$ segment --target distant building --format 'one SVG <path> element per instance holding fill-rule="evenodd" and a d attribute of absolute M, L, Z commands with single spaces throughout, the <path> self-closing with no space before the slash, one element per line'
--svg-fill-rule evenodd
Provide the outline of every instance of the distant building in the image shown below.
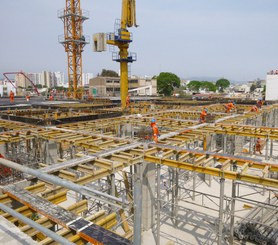
<path fill-rule="evenodd" d="M 233 90 L 235 91 L 233 92 L 242 93 L 249 93 L 250 91 L 250 87 L 251 87 L 249 83 L 248 84 L 236 85 Z"/>
<path fill-rule="evenodd" d="M 54 72 L 54 78 L 56 86 L 61 87 L 65 86 L 65 77 L 64 73 L 57 71 L 59 72 Z"/>
<path fill-rule="evenodd" d="M 26 76 L 36 85 L 43 85 L 41 79 L 41 73 L 26 73 Z M 31 84 L 29 84 L 30 82 L 28 81 L 28 86 L 31 86 Z"/>
<path fill-rule="evenodd" d="M 8 81 L 6 79 L 4 80 L 0 80 L 0 95 L 1 97 L 5 96 L 9 96 L 11 90 L 12 91 L 13 91 L 15 95 L 17 95 L 16 90 L 13 84 L 12 84 Z M 14 83 L 15 85 L 15 81 L 11 81 Z"/>
<path fill-rule="evenodd" d="M 181 79 L 180 86 L 184 87 L 190 83 L 190 80 L 185 80 Z"/>
<path fill-rule="evenodd" d="M 49 88 L 53 88 L 53 87 L 57 86 L 55 79 L 55 74 L 54 72 L 44 71 L 41 73 L 41 77 L 43 86 L 45 86 Z"/>
<path fill-rule="evenodd" d="M 17 74 L 16 73 L 15 78 L 16 87 L 22 88 L 26 88 L 28 86 L 27 84 L 27 80 L 25 76 L 21 74 Z"/>
<path fill-rule="evenodd" d="M 278 100 L 278 70 L 274 71 L 270 71 L 267 75 L 266 80 L 266 90 L 265 99 L 268 100 Z"/>
<path fill-rule="evenodd" d="M 91 78 L 92 80 L 93 76 L 94 78 L 93 73 L 83 73 L 82 76 L 82 85 L 84 86 L 88 86 L 90 81 Z"/>
<path fill-rule="evenodd" d="M 96 96 L 119 96 L 120 94 L 120 78 L 118 77 L 99 77 L 101 76 L 90 79 L 89 91 L 90 95 Z M 157 93 L 157 83 L 155 79 L 137 78 L 130 78 L 129 81 L 129 92 L 133 95 L 156 95 Z"/>

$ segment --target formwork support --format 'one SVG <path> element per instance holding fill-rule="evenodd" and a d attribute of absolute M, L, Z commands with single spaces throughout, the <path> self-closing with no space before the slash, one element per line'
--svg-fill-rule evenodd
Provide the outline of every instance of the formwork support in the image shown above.
<path fill-rule="evenodd" d="M 224 192 L 225 180 L 224 178 L 220 178 L 220 189 L 219 206 L 219 219 L 218 236 L 218 245 L 222 245 L 223 233 L 223 224 L 224 208 Z"/>
<path fill-rule="evenodd" d="M 135 167 L 134 176 L 134 222 L 134 245 L 141 245 L 141 237 L 142 217 L 142 164 L 138 164 L 133 167 Z"/>
<path fill-rule="evenodd" d="M 179 226 L 178 225 L 178 221 L 177 217 L 178 213 L 178 194 L 179 188 L 178 190 L 179 180 L 179 169 L 176 168 L 174 172 L 174 175 L 175 179 L 174 177 L 175 182 L 174 187 L 174 208 L 173 212 L 175 220 L 175 227 Z"/>
<path fill-rule="evenodd" d="M 156 222 L 156 226 L 157 224 L 156 231 L 156 245 L 160 245 L 160 221 L 161 203 L 161 196 L 160 191 L 161 183 L 160 185 L 161 179 L 160 181 L 161 173 L 161 164 L 157 164 L 157 205 Z"/>
<path fill-rule="evenodd" d="M 193 187 L 192 200 L 195 201 L 195 199 L 196 193 L 195 195 L 196 187 L 196 183 L 197 173 L 195 171 L 191 174 L 193 174 Z"/>
<path fill-rule="evenodd" d="M 235 210 L 235 206 L 236 190 L 236 181 L 233 180 L 232 183 L 232 197 L 231 202 L 230 219 L 230 236 L 229 243 L 232 245 L 234 244 L 234 222 L 235 218 L 234 216 Z"/>
<path fill-rule="evenodd" d="M 227 152 L 227 135 L 223 135 L 223 153 L 226 154 Z"/>

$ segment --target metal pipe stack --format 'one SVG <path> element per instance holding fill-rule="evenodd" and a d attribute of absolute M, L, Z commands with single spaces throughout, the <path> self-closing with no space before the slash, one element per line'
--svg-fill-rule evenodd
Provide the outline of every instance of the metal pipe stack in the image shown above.
<path fill-rule="evenodd" d="M 274 196 L 270 201 L 271 206 L 276 208 L 271 209 L 267 209 L 267 205 L 264 207 L 258 207 L 249 212 L 245 218 L 242 222 L 238 223 L 234 230 L 234 235 L 240 240 L 250 241 L 260 245 L 278 245 L 278 198 Z"/>

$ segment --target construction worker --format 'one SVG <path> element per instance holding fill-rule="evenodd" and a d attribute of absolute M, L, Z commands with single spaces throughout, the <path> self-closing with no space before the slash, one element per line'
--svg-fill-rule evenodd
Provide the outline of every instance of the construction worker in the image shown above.
<path fill-rule="evenodd" d="M 258 152 L 260 153 L 258 154 L 262 154 L 261 149 L 262 151 L 263 145 L 263 143 L 261 138 L 259 137 L 258 136 L 255 146 L 255 153 Z"/>
<path fill-rule="evenodd" d="M 30 100 L 30 95 L 26 95 L 26 101 L 29 102 Z"/>
<path fill-rule="evenodd" d="M 255 104 L 251 109 L 250 111 L 253 112 L 258 112 L 259 110 L 257 106 Z"/>
<path fill-rule="evenodd" d="M 9 95 L 10 99 L 10 103 L 14 103 L 14 92 L 11 90 Z"/>
<path fill-rule="evenodd" d="M 151 125 L 150 123 L 151 128 L 156 124 L 156 120 L 154 118 L 152 119 L 151 120 Z"/>
<path fill-rule="evenodd" d="M 130 105 L 130 95 L 127 95 L 126 100 L 126 107 L 127 109 Z"/>
<path fill-rule="evenodd" d="M 153 132 L 153 139 L 156 144 L 158 142 L 159 132 L 158 128 L 156 124 L 156 120 L 154 119 L 151 120 L 151 125 Z"/>
<path fill-rule="evenodd" d="M 261 100 L 260 98 L 257 102 L 257 105 L 258 109 L 261 109 L 263 104 L 262 98 Z"/>
<path fill-rule="evenodd" d="M 235 102 L 231 102 L 229 103 L 225 105 L 224 105 L 226 110 L 225 111 L 226 113 L 230 113 L 234 108 L 235 111 L 236 107 L 236 103 Z"/>
<path fill-rule="evenodd" d="M 206 122 L 207 112 L 208 114 L 208 109 L 206 108 L 204 108 L 201 113 L 200 116 L 200 123 L 205 123 Z"/>

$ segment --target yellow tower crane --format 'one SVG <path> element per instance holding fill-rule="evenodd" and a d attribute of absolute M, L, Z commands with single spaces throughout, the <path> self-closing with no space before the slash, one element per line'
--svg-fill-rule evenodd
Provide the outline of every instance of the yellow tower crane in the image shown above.
<path fill-rule="evenodd" d="M 121 103 L 122 109 L 126 108 L 126 99 L 128 95 L 128 63 L 136 61 L 137 57 L 136 58 L 136 53 L 129 53 L 128 51 L 129 45 L 132 41 L 132 34 L 126 29 L 129 27 L 133 27 L 133 26 L 137 27 L 136 20 L 136 7 L 135 0 L 122 0 L 122 12 L 121 21 L 116 21 L 115 26 L 115 33 L 108 33 L 107 38 L 107 44 L 116 46 L 119 48 L 119 52 L 113 53 L 112 59 L 115 61 L 120 62 L 120 85 Z"/>
<path fill-rule="evenodd" d="M 66 5 L 65 9 L 58 11 L 58 17 L 63 21 L 64 25 L 64 35 L 59 36 L 59 42 L 64 46 L 67 53 L 68 63 L 68 81 L 69 85 L 68 92 L 68 96 L 75 99 L 79 99 L 82 98 L 83 87 L 82 86 L 82 54 L 84 47 L 88 42 L 89 39 L 83 35 L 83 22 L 88 19 L 88 11 L 81 10 L 80 4 L 80 0 L 66 0 Z"/>

